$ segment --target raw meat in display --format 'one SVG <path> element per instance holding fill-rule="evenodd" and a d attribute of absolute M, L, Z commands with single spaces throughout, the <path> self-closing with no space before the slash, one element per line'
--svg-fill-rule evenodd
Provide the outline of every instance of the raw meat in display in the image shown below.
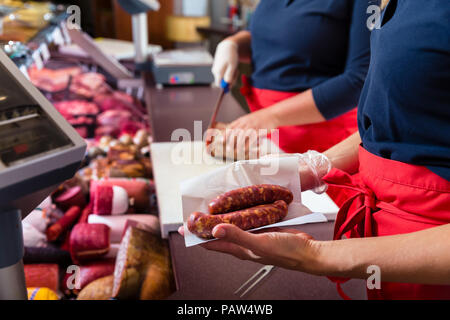
<path fill-rule="evenodd" d="M 77 67 L 68 68 L 60 69 L 50 69 L 44 68 L 39 70 L 39 69 L 35 67 L 31 67 L 28 71 L 31 82 L 37 87 L 42 90 L 50 92 L 55 92 L 60 91 L 66 89 L 69 83 L 70 77 L 74 77 L 81 74 L 82 72 L 81 68 Z"/>
<path fill-rule="evenodd" d="M 91 72 L 88 73 L 85 73 L 75 76 L 72 81 L 70 88 L 70 91 L 75 94 L 88 98 L 91 98 L 98 94 L 105 93 L 110 89 L 106 83 L 106 78 L 102 74 Z"/>
<path fill-rule="evenodd" d="M 103 137 L 103 136 L 118 137 L 120 133 L 120 128 L 110 125 L 105 125 L 107 126 L 98 126 L 95 131 L 95 138 L 97 139 Z"/>
<path fill-rule="evenodd" d="M 132 115 L 129 111 L 125 110 L 107 110 L 98 115 L 97 119 L 97 123 L 102 126 L 113 126 L 119 128 L 124 124 L 129 121 L 129 120 L 132 116 Z"/>
<path fill-rule="evenodd" d="M 99 109 L 97 105 L 93 103 L 81 100 L 71 100 L 67 101 L 63 101 L 55 103 L 54 106 L 66 119 L 70 119 L 76 116 L 89 115 L 96 115 L 99 113 Z"/>

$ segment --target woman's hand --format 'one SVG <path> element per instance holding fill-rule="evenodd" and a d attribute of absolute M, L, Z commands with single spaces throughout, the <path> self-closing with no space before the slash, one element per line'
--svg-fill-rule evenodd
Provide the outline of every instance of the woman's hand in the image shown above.
<path fill-rule="evenodd" d="M 294 229 L 289 229 L 271 228 L 259 233 L 252 233 L 244 231 L 233 225 L 229 224 L 219 224 L 213 230 L 213 237 L 220 239 L 202 244 L 200 245 L 206 249 L 229 254 L 243 260 L 249 260 L 266 265 L 273 265 L 288 269 L 301 271 L 312 272 L 316 270 L 316 259 L 318 255 L 318 246 L 316 241 L 309 235 Z M 184 236 L 184 230 L 182 226 L 178 232 Z"/>
<path fill-rule="evenodd" d="M 220 87 L 221 80 L 224 80 L 232 86 L 236 79 L 239 60 L 238 44 L 234 41 L 230 39 L 226 39 L 219 43 L 217 47 L 212 68 L 212 72 L 214 76 L 216 86 Z"/>
<path fill-rule="evenodd" d="M 248 130 L 252 129 L 255 130 L 265 129 L 269 131 L 278 127 L 277 116 L 272 112 L 271 108 L 267 108 L 254 112 L 253 112 L 239 118 L 228 125 L 227 129 L 234 130 Z"/>

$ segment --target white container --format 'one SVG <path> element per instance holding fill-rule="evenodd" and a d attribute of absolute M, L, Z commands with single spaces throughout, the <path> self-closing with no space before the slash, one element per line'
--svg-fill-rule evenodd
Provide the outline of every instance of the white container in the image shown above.
<path fill-rule="evenodd" d="M 183 0 L 182 7 L 182 14 L 185 16 L 207 16 L 208 14 L 208 0 Z"/>

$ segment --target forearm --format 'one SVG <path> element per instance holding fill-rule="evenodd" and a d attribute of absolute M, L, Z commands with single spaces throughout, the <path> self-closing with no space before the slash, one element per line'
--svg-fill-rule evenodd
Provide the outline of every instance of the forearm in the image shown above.
<path fill-rule="evenodd" d="M 247 62 L 251 61 L 251 34 L 248 30 L 243 30 L 227 38 L 226 40 L 230 40 L 237 44 L 238 48 L 239 59 L 243 62 Z"/>
<path fill-rule="evenodd" d="M 358 153 L 359 146 L 361 142 L 359 132 L 357 132 L 323 153 L 331 162 L 331 168 L 334 168 L 342 170 L 352 174 L 356 172 L 359 166 Z M 322 165 L 318 166 L 314 162 L 308 161 L 315 167 L 315 171 L 311 169 L 310 165 L 304 161 L 300 162 L 299 171 L 302 191 L 310 190 L 319 187 L 323 177 L 327 174 L 330 167 L 329 165 L 325 166 L 323 161 L 319 159 Z"/>
<path fill-rule="evenodd" d="M 330 159 L 333 168 L 339 169 L 344 171 L 350 174 L 357 172 L 359 165 L 359 159 L 358 157 L 359 147 L 361 143 L 361 139 L 358 131 L 346 139 L 324 152 L 324 154 Z"/>
<path fill-rule="evenodd" d="M 296 125 L 302 125 L 322 122 L 326 120 L 319 111 L 315 103 L 311 89 L 284 100 L 268 108 L 264 109 L 258 112 L 268 112 L 275 120 L 277 127 Z"/>
<path fill-rule="evenodd" d="M 380 237 L 364 238 L 317 242 L 313 245 L 315 258 L 308 272 L 322 275 L 366 279 L 372 274 L 367 272 L 368 267 L 374 265 L 378 267 L 381 273 L 381 281 L 390 282 L 450 285 L 450 224 L 417 232 L 399 235 Z"/>

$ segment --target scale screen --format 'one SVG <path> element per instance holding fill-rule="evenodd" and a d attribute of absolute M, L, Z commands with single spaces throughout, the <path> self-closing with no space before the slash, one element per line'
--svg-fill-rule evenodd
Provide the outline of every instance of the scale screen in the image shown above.
<path fill-rule="evenodd" d="M 51 153 L 73 146 L 71 141 L 48 116 L 44 111 L 22 86 L 9 72 L 4 66 L 0 65 L 0 162 L 3 166 L 10 167 L 30 160 Z"/>

